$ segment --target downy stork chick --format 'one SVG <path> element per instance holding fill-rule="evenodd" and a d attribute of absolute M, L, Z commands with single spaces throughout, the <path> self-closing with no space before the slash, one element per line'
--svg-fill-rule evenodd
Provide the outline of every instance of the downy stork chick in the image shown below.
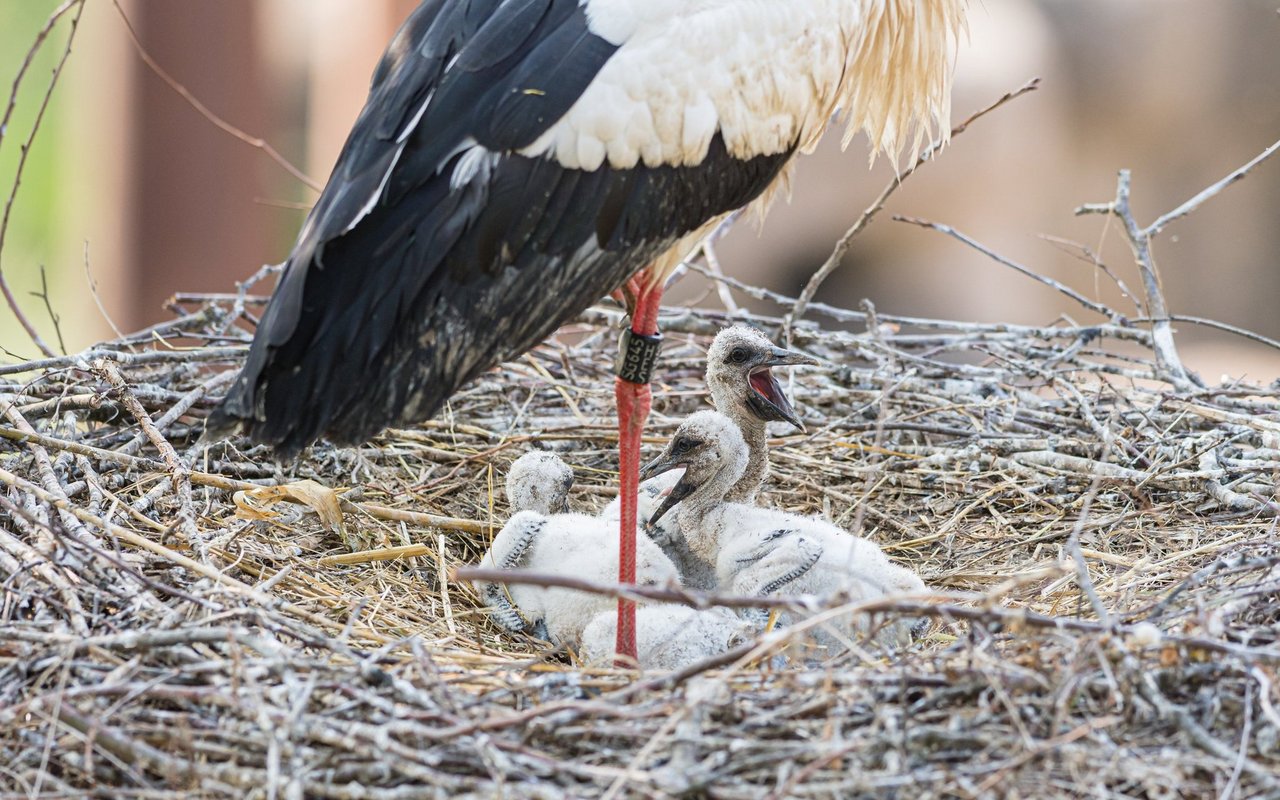
<path fill-rule="evenodd" d="M 816 366 L 821 363 L 811 356 L 776 346 L 760 332 L 743 324 L 720 330 L 708 350 L 705 378 L 714 408 L 738 426 L 748 446 L 749 460 L 743 476 L 731 489 L 728 498 L 735 502 L 752 502 L 768 474 L 768 422 L 786 422 L 803 432 L 804 426 L 771 370 L 777 366 Z M 676 477 L 656 477 L 646 481 L 642 488 L 641 509 L 645 509 L 646 499 L 653 500 L 676 483 Z M 601 516 L 616 515 L 617 500 L 606 507 Z M 641 523 L 649 516 L 642 513 Z M 656 508 L 656 504 L 648 508 L 649 513 Z"/>
<path fill-rule="evenodd" d="M 725 652 L 746 642 L 752 635 L 751 626 L 726 609 L 714 608 L 699 610 L 681 605 L 664 603 L 641 606 L 636 611 L 637 667 L 646 670 L 678 670 Z M 617 622 L 617 614 L 606 612 L 595 616 L 583 631 L 579 654 L 585 664 L 593 666 L 607 666 L 613 664 Z"/>
<path fill-rule="evenodd" d="M 725 501 L 725 497 L 746 467 L 748 449 L 736 425 L 719 413 L 707 411 L 694 414 L 680 426 L 663 454 L 644 468 L 645 478 L 682 467 L 685 471 L 654 515 L 659 519 L 679 503 L 679 523 L 692 551 L 715 564 L 719 586 L 747 590 L 771 571 L 787 576 L 786 593 L 826 595 L 842 591 L 850 600 L 871 599 L 882 595 L 924 590 L 924 583 L 914 573 L 890 562 L 877 545 L 816 518 Z M 909 624 L 901 631 L 893 630 L 894 639 L 903 637 Z"/>
<path fill-rule="evenodd" d="M 573 469 L 554 453 L 539 451 L 531 451 L 522 455 L 513 462 L 507 471 L 506 494 L 511 512 L 534 511 L 544 515 L 565 513 L 569 512 L 568 495 L 574 480 Z"/>
<path fill-rule="evenodd" d="M 705 377 L 715 408 L 738 426 L 748 446 L 748 463 L 743 475 L 731 489 L 727 499 L 745 503 L 752 503 L 769 472 L 767 422 L 784 421 L 803 431 L 804 427 L 771 370 L 776 367 L 820 364 L 817 360 L 804 354 L 775 346 L 761 333 L 742 324 L 720 330 L 708 350 Z M 650 518 L 679 478 L 677 474 L 664 474 L 645 481 L 640 487 L 637 509 L 637 524 L 659 543 L 680 569 L 686 587 L 709 590 L 714 584 L 714 566 L 696 558 L 684 542 L 675 516 L 661 519 L 655 525 L 649 526 Z M 620 502 L 616 498 L 601 513 L 601 518 L 617 520 L 620 514 Z"/>
<path fill-rule="evenodd" d="M 577 578 L 604 583 L 615 583 L 618 574 L 619 548 L 616 526 L 592 516 L 576 514 L 545 515 L 532 511 L 521 511 L 512 516 L 497 535 L 478 565 L 483 568 L 527 571 Z M 496 622 L 511 631 L 532 633 L 561 646 L 577 647 L 583 630 L 596 614 L 613 611 L 616 601 L 605 596 L 563 588 L 478 582 L 474 585 Z M 679 573 L 669 558 L 647 537 L 637 536 L 636 583 L 651 586 L 679 586 Z"/>
<path fill-rule="evenodd" d="M 804 426 L 772 372 L 775 367 L 801 365 L 817 366 L 820 362 L 809 356 L 775 346 L 761 333 L 743 324 L 720 330 L 708 351 L 706 380 L 715 409 L 737 425 L 748 448 L 748 459 L 743 475 L 730 489 L 725 498 L 731 502 L 752 503 L 769 473 L 767 422 L 786 422 L 803 432 Z"/>

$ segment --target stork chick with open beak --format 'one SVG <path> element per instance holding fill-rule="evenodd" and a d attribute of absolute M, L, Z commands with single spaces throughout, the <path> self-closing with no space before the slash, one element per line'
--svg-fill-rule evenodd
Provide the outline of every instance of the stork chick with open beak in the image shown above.
<path fill-rule="evenodd" d="M 819 364 L 818 360 L 804 354 L 775 346 L 760 332 L 742 325 L 721 330 L 708 351 L 706 379 L 715 408 L 738 425 L 748 448 L 748 464 L 742 477 L 731 489 L 728 500 L 749 503 L 753 501 L 768 472 L 767 423 L 773 421 L 786 422 L 804 432 L 804 426 L 773 372 L 777 367 Z"/>

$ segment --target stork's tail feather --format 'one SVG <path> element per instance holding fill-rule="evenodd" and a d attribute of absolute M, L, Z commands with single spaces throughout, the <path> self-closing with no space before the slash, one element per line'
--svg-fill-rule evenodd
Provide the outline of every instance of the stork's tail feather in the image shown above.
<path fill-rule="evenodd" d="M 240 375 L 208 421 L 206 439 L 241 432 L 255 443 L 269 445 L 280 458 L 290 458 L 322 437 L 339 447 L 364 443 L 389 426 L 413 424 L 436 416 L 454 392 L 502 359 L 523 351 L 550 335 L 562 318 L 579 312 L 635 270 L 634 262 L 622 258 L 601 267 L 591 261 L 565 264 L 562 259 L 546 258 L 529 263 L 524 270 L 510 269 L 466 283 L 437 283 L 430 292 L 405 292 L 403 274 L 413 274 L 409 266 L 366 278 L 368 286 L 359 286 L 352 270 L 311 271 L 306 289 L 317 298 L 306 297 L 296 318 L 286 312 L 290 291 L 302 291 L 283 283 L 263 320 Z"/>
<path fill-rule="evenodd" d="M 388 363 L 389 359 L 310 359 L 278 358 L 274 352 L 260 359 L 252 351 L 246 364 L 223 401 L 210 413 L 203 438 L 209 442 L 242 433 L 254 443 L 268 445 L 279 459 L 288 460 L 321 438 L 343 447 L 368 441 L 389 426 L 430 417 L 442 407 L 450 391 L 456 388 L 453 381 L 441 380 L 437 386 L 420 388 L 410 401 L 404 388 L 412 383 L 401 368 Z M 404 410 L 410 404 L 414 409 L 406 414 Z"/>
<path fill-rule="evenodd" d="M 214 409 L 207 418 L 204 431 L 201 438 L 202 443 L 210 443 L 226 439 L 243 432 L 247 417 L 243 402 L 243 393 L 240 389 L 240 381 L 238 381 L 229 393 Z"/>
<path fill-rule="evenodd" d="M 201 441 L 207 444 L 227 439 L 237 435 L 246 434 L 254 441 L 272 444 L 280 456 L 289 457 L 296 455 L 296 451 L 286 451 L 280 447 L 275 438 L 263 436 L 265 423 L 260 412 L 255 414 L 254 409 L 262 404 L 254 402 L 258 391 L 258 382 L 255 375 L 249 375 L 249 366 L 245 366 L 237 377 L 227 394 L 215 407 L 207 418 Z"/>

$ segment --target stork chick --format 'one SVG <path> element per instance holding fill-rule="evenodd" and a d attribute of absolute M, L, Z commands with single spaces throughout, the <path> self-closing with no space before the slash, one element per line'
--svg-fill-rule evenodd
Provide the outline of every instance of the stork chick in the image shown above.
<path fill-rule="evenodd" d="M 767 422 L 786 422 L 802 432 L 806 429 L 772 372 L 773 367 L 802 365 L 817 366 L 818 360 L 800 353 L 775 346 L 761 333 L 743 324 L 720 330 L 708 351 L 706 380 L 715 410 L 726 416 L 739 428 L 748 450 L 748 461 L 742 476 L 730 489 L 725 498 L 733 502 L 751 503 L 766 479 L 769 467 Z"/>
<path fill-rule="evenodd" d="M 511 464 L 507 473 L 506 494 L 511 512 L 534 511 L 544 515 L 569 512 L 568 493 L 573 483 L 573 471 L 557 454 L 541 451 L 531 451 L 522 455 Z"/>
<path fill-rule="evenodd" d="M 521 511 L 512 516 L 497 535 L 478 565 L 484 568 L 508 570 L 517 569 L 607 583 L 617 581 L 619 548 L 616 526 L 595 517 L 576 514 L 545 515 L 534 511 Z M 576 647 L 585 627 L 595 615 L 604 612 L 614 613 L 616 600 L 601 595 L 557 587 L 544 587 L 516 584 L 506 585 L 479 581 L 474 585 L 497 623 L 514 632 L 531 632 L 557 645 Z M 636 583 L 650 586 L 679 585 L 679 573 L 670 559 L 648 538 L 640 535 L 637 539 Z"/>
<path fill-rule="evenodd" d="M 682 424 L 661 456 L 644 468 L 645 478 L 682 467 L 685 472 L 654 515 L 658 520 L 679 503 L 679 524 L 693 552 L 715 564 L 718 584 L 740 591 L 761 580 L 751 571 L 766 563 L 785 574 L 788 563 L 796 574 L 787 581 L 787 593 L 825 595 L 840 592 L 850 600 L 872 599 L 883 595 L 924 590 L 925 584 L 914 573 L 890 562 L 877 545 L 819 519 L 726 501 L 725 497 L 746 468 L 749 450 L 736 425 L 719 413 L 708 411 L 696 413 Z M 892 639 L 902 639 L 908 634 L 909 624 L 889 631 Z"/>
<path fill-rule="evenodd" d="M 684 667 L 735 647 L 745 640 L 751 626 L 724 609 L 696 610 L 672 603 L 637 608 L 638 666 L 644 669 L 672 670 Z M 530 511 L 545 515 L 568 512 L 568 492 L 573 482 L 573 470 L 555 453 L 533 451 L 524 454 L 513 462 L 507 473 L 506 492 L 512 512 Z M 551 639 L 550 629 L 523 587 L 513 586 L 512 591 L 531 611 L 525 611 L 513 603 L 502 584 L 478 582 L 477 587 L 486 599 L 496 620 L 510 630 L 521 631 L 531 627 L 537 636 Z M 582 632 L 580 654 L 587 664 L 602 666 L 612 663 L 617 627 L 616 613 L 611 609 L 596 615 Z M 528 550 L 517 543 L 493 561 L 513 570 L 528 556 Z M 650 500 L 646 517 L 662 502 L 657 492 L 643 496 Z M 563 637 L 558 620 L 552 620 L 559 639 Z M 645 486 L 652 488 L 662 481 L 649 481 Z M 495 541 L 494 553 L 506 543 Z M 565 517 L 558 520 L 562 525 L 573 518 Z"/>
<path fill-rule="evenodd" d="M 676 604 L 654 604 L 638 607 L 636 615 L 636 625 L 638 652 L 636 665 L 643 670 L 677 670 L 720 654 L 740 645 L 751 637 L 750 626 L 728 610 L 717 608 L 699 610 Z M 583 631 L 579 653 L 584 663 L 594 666 L 607 666 L 613 663 L 617 616 L 610 611 L 595 616 Z"/>

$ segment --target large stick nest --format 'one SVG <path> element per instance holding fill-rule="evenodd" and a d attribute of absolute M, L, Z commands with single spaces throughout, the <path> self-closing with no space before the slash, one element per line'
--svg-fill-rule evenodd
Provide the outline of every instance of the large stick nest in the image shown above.
<path fill-rule="evenodd" d="M 879 543 L 893 558 L 918 570 L 937 594 L 848 612 L 933 616 L 933 630 L 909 650 L 888 655 L 858 648 L 822 667 L 775 669 L 760 649 L 672 676 L 578 670 L 567 655 L 496 629 L 452 569 L 476 562 L 507 512 L 501 490 L 507 464 L 527 448 L 554 448 L 577 470 L 576 507 L 597 510 L 616 489 L 610 365 L 620 313 L 598 308 L 531 353 L 489 374 L 457 396 L 439 419 L 350 450 L 321 445 L 284 467 L 242 442 L 201 444 L 202 419 L 227 385 L 259 307 L 251 297 L 188 298 L 177 321 L 83 354 L 0 369 L 0 579 L 0 786 L 21 796 L 399 798 L 449 796 L 969 796 L 1106 797 L 1275 796 L 1280 790 L 1280 718 L 1274 708 L 1280 549 L 1274 532 L 1280 448 L 1280 392 L 1273 386 L 1177 387 L 1162 378 L 1147 331 L 1124 324 L 1035 328 L 836 314 L 865 322 L 858 334 L 798 325 L 793 344 L 827 363 L 793 375 L 794 398 L 810 429 L 775 440 L 767 503 L 826 517 Z M 671 311 L 648 448 L 707 402 L 701 376 L 705 346 L 726 318 L 709 311 Z M 755 318 L 773 336 L 779 321 Z"/>

